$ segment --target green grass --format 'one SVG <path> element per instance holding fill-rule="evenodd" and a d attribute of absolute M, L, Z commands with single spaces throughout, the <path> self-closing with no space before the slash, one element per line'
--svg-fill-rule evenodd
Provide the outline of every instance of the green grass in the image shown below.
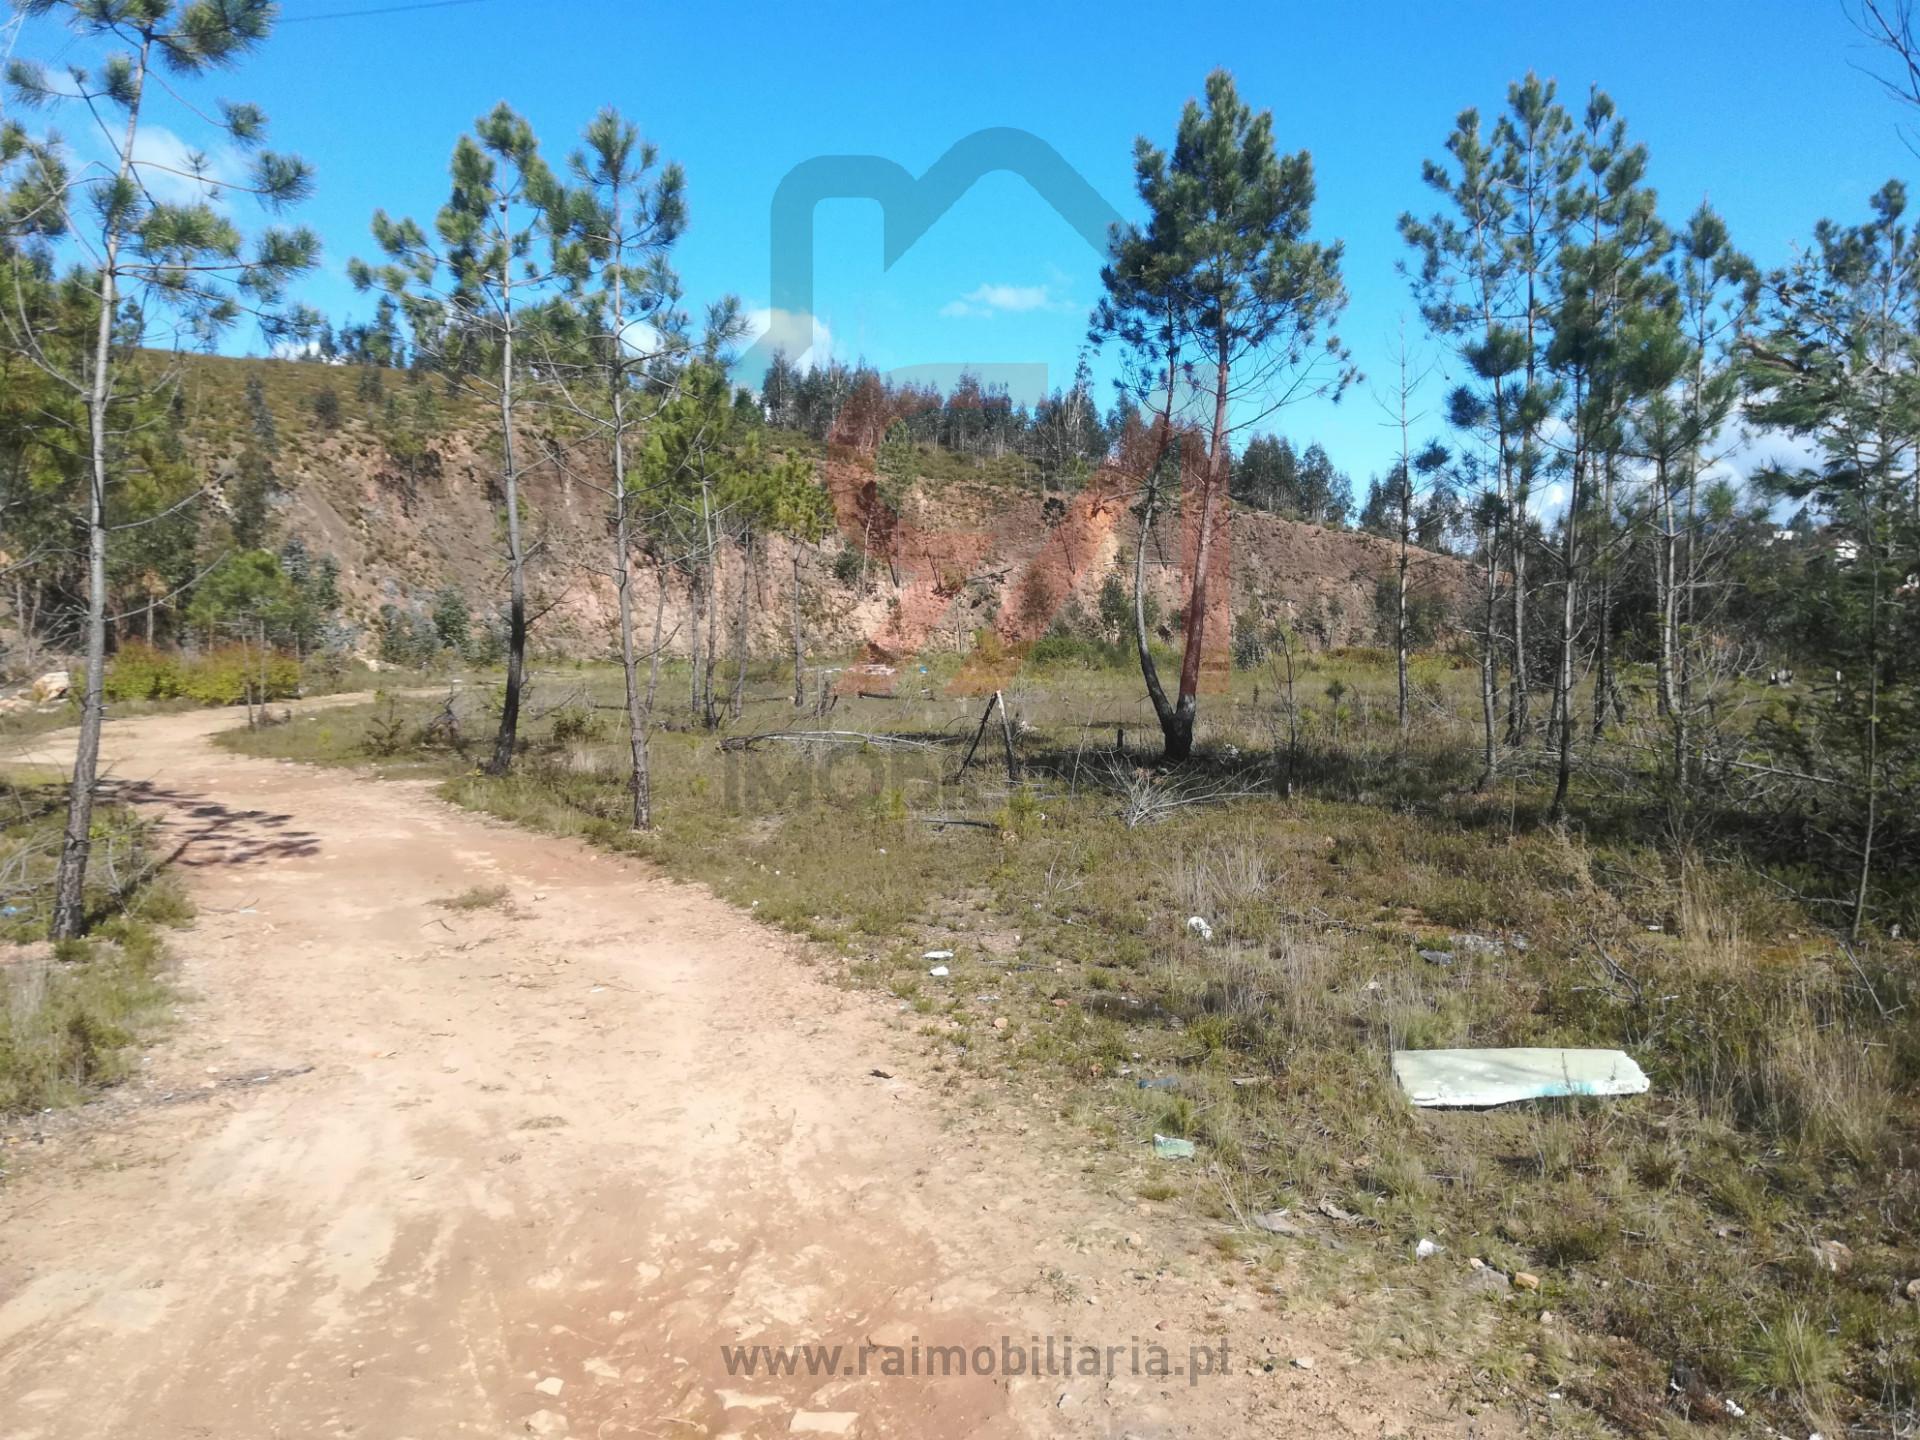
<path fill-rule="evenodd" d="M 459 894 L 433 902 L 441 908 L 458 912 L 470 912 L 504 906 L 510 902 L 510 891 L 505 885 L 485 886 L 475 886 Z"/>
<path fill-rule="evenodd" d="M 945 1066 L 1050 1103 L 1125 1160 L 1157 1132 L 1194 1138 L 1206 1164 L 1125 1182 L 1133 1192 L 1226 1222 L 1282 1206 L 1310 1215 L 1325 1201 L 1360 1217 L 1337 1252 L 1244 1230 L 1233 1241 L 1244 1262 L 1282 1268 L 1299 1303 L 1344 1304 L 1392 1290 L 1378 1323 L 1383 1351 L 1475 1354 L 1496 1388 L 1529 1367 L 1626 1428 L 1652 1433 L 1664 1423 L 1669 1367 L 1682 1361 L 1710 1391 L 1792 1423 L 1880 1424 L 1911 1409 L 1920 1390 L 1920 1307 L 1895 1297 L 1920 1270 L 1920 1048 L 1914 947 L 1885 939 L 1849 952 L 1754 864 L 1663 843 L 1655 787 L 1604 757 L 1579 794 L 1584 829 L 1542 826 L 1547 789 L 1519 756 L 1498 785 L 1476 793 L 1471 674 L 1443 656 L 1420 659 L 1420 722 L 1403 750 L 1393 728 L 1392 669 L 1374 653 L 1309 658 L 1296 686 L 1301 748 L 1288 757 L 1271 672 L 1245 674 L 1204 702 L 1201 756 L 1183 777 L 1142 773 L 1152 719 L 1127 673 L 1074 662 L 973 679 L 1004 688 L 1022 724 L 1023 782 L 1010 788 L 994 757 L 955 783 L 958 751 L 764 746 L 728 753 L 671 709 L 653 743 L 657 829 L 627 830 L 614 674 L 587 670 L 541 680 L 534 696 L 587 691 L 532 723 L 517 772 L 495 780 L 421 734 L 432 706 L 326 713 L 229 742 L 254 752 L 368 765 L 373 732 L 400 739 L 382 769 L 441 776 L 452 799 L 515 821 L 649 858 L 837 954 L 849 982 L 896 995 L 920 1016 Z M 1390 1081 L 1391 1049 L 1453 1045 L 1618 1045 L 1641 1059 L 1655 1086 L 1644 1100 L 1562 1102 L 1468 1114 L 1412 1111 Z M 894 701 L 841 700 L 827 721 L 795 720 L 777 671 L 755 677 L 742 732 L 821 725 L 964 740 L 979 717 L 980 696 L 949 693 L 959 661 L 903 668 Z M 1502 1306 L 1467 1287 L 1467 1258 L 1543 1281 Z M 1849 1247 L 1842 1273 L 1812 1258 L 1822 1239 Z M 953 949 L 950 978 L 929 978 L 923 950 Z M 1407 1258 L 1423 1235 L 1446 1246 L 1444 1264 Z M 684 708 L 685 667 L 673 666 L 661 691 Z M 1158 824 L 1124 825 L 1128 805 L 1160 810 Z M 1571 1323 L 1551 1331 L 1525 1322 L 1545 1308 Z M 988 828 L 934 826 L 935 815 L 983 820 Z M 1140 1076 L 1174 1078 L 1174 1090 L 1139 1090 Z M 1204 942 L 1185 923 L 1198 913 L 1214 930 Z M 1134 753 L 1111 753 L 1123 725 Z"/>
<path fill-rule="evenodd" d="M 64 818 L 62 787 L 28 784 L 8 788 L 0 821 L 0 897 L 15 913 L 0 916 L 0 1117 L 76 1102 L 126 1076 L 135 1048 L 164 1022 L 171 999 L 162 931 L 186 922 L 191 912 L 172 878 L 152 873 L 145 825 L 122 807 L 101 806 L 95 815 L 95 858 L 87 899 L 95 924 L 85 940 L 44 944 L 52 871 Z"/>

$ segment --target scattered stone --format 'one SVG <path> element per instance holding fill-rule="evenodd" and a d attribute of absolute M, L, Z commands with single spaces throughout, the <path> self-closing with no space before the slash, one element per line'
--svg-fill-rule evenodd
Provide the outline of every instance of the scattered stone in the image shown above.
<path fill-rule="evenodd" d="M 533 1388 L 538 1392 L 553 1398 L 559 1396 L 564 1388 L 565 1381 L 559 1376 L 548 1376 L 537 1383 Z"/>
<path fill-rule="evenodd" d="M 1454 962 L 1454 956 L 1451 952 L 1432 949 L 1422 949 L 1417 952 L 1420 958 L 1430 963 L 1442 966 L 1451 966 Z"/>
<path fill-rule="evenodd" d="M 850 1433 L 858 1420 L 860 1412 L 815 1412 L 797 1411 L 792 1417 L 789 1427 L 789 1434 L 806 1434 L 845 1435 Z"/>
<path fill-rule="evenodd" d="M 568 1419 L 563 1413 L 542 1409 L 528 1416 L 524 1422 L 526 1432 L 537 1437 L 562 1437 L 567 1435 L 570 1427 Z"/>
<path fill-rule="evenodd" d="M 1512 1282 L 1506 1274 L 1475 1260 L 1469 1279 L 1470 1289 L 1502 1298 L 1510 1296 L 1512 1289 Z"/>
<path fill-rule="evenodd" d="M 1357 1223 L 1360 1217 L 1355 1214 L 1344 1209 L 1331 1200 L 1323 1200 L 1318 1207 L 1321 1213 L 1328 1218 L 1340 1223 Z"/>
<path fill-rule="evenodd" d="M 922 959 L 929 961 L 944 961 L 954 959 L 954 951 L 947 949 L 937 949 L 924 952 Z"/>
<path fill-rule="evenodd" d="M 1537 1291 L 1540 1287 L 1540 1278 L 1530 1272 L 1520 1271 L 1512 1275 L 1512 1283 L 1521 1289 L 1528 1291 Z"/>
<path fill-rule="evenodd" d="M 1907 1282 L 1904 1288 L 1905 1295 L 1911 1300 L 1920 1301 L 1920 1278 L 1916 1278 Z"/>
<path fill-rule="evenodd" d="M 1314 1357 L 1309 1356 L 1296 1356 L 1292 1362 L 1293 1367 L 1302 1370 L 1309 1371 L 1313 1369 L 1315 1365 Z"/>
<path fill-rule="evenodd" d="M 66 698 L 71 688 L 71 676 L 65 671 L 46 672 L 32 682 L 31 692 L 35 703 L 45 703 Z"/>
<path fill-rule="evenodd" d="M 1009 1022 L 1007 1016 L 997 1016 L 993 1021 L 993 1028 L 996 1030 L 1004 1030 L 1008 1028 Z"/>
<path fill-rule="evenodd" d="M 949 976 L 950 970 L 948 966 L 941 964 L 932 967 L 928 972 L 931 977 L 942 978 Z"/>
<path fill-rule="evenodd" d="M 1829 1239 L 1820 1241 L 1812 1246 L 1812 1253 L 1816 1263 L 1830 1273 L 1836 1275 L 1846 1273 L 1852 1266 L 1853 1255 L 1851 1249 L 1843 1243 Z"/>
<path fill-rule="evenodd" d="M 1254 1226 L 1263 1231 L 1291 1238 L 1301 1238 L 1304 1234 L 1301 1228 L 1288 1218 L 1289 1212 L 1284 1208 L 1253 1215 L 1251 1219 Z"/>

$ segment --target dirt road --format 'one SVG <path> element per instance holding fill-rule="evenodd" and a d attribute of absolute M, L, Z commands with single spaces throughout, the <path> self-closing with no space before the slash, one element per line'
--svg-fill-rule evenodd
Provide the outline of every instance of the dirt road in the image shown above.
<path fill-rule="evenodd" d="M 106 740 L 114 774 L 164 825 L 200 914 L 176 942 L 186 1003 L 134 1083 L 10 1152 L 0 1203 L 0 1437 L 89 1437 L 674 1437 L 822 1433 L 862 1436 L 1469 1435 L 1475 1424 L 1449 1408 L 1439 1374 L 1357 1361 L 1337 1325 L 1293 1321 L 1258 1275 L 1238 1275 L 1207 1247 L 1209 1221 L 1100 1189 L 1044 1121 L 945 1088 L 910 1013 L 832 985 L 803 948 L 696 889 L 580 845 L 516 830 L 446 806 L 422 786 L 228 755 L 208 742 L 234 715 L 204 713 L 115 723 Z M 1079 1345 L 1165 1345 L 1172 1365 L 1227 1344 L 1227 1375 L 1201 1381 L 1133 1373 L 1123 1352 L 1112 1376 L 896 1376 L 917 1343 L 1032 1350 L 1069 1333 Z M 829 1373 L 733 1374 L 722 1344 L 845 1346 Z M 508 887 L 507 906 L 458 912 L 432 902 L 494 884 Z M 57 760 L 70 736 L 39 746 Z"/>

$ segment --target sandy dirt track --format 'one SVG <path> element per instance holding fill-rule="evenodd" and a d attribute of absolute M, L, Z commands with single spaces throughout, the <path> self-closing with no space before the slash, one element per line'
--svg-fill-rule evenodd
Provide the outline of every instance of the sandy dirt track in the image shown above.
<path fill-rule="evenodd" d="M 679 1437 L 821 1433 L 861 1436 L 1412 1436 L 1493 1433 L 1450 1407 L 1440 1374 L 1355 1361 L 1336 1325 L 1292 1320 L 1256 1277 L 1235 1275 L 1206 1245 L 1205 1223 L 1100 1187 L 1073 1146 L 1013 1104 L 947 1093 L 909 1014 L 830 983 L 802 946 L 655 870 L 451 808 L 418 785 L 235 756 L 208 743 L 231 711 L 110 724 L 106 745 L 116 784 L 161 822 L 200 914 L 175 940 L 186 1002 L 132 1084 L 12 1147 L 0 1200 L 0 1438 L 92 1437 Z M 859 1374 L 730 1375 L 722 1343 L 799 1344 L 879 1345 L 988 1344 L 1067 1334 L 1100 1344 L 1229 1347 L 1228 1375 L 1201 1383 L 1134 1375 L 947 1378 Z M 509 887 L 511 906 L 458 913 L 431 903 L 490 884 Z M 72 737 L 59 733 L 34 752 L 57 762 Z"/>

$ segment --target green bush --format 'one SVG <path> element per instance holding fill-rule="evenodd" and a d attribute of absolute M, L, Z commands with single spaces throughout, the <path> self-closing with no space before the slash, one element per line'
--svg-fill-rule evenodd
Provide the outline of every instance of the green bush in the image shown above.
<path fill-rule="evenodd" d="M 599 740 L 606 728 L 602 717 L 584 706 L 569 706 L 557 710 L 553 716 L 551 734 L 555 743 L 566 744 Z"/>
<path fill-rule="evenodd" d="M 160 651 L 142 642 L 125 643 L 109 661 L 105 677 L 105 692 L 108 699 L 117 701 L 138 700 L 160 700 L 176 698 L 182 693 L 184 664 L 181 656 Z"/>
<path fill-rule="evenodd" d="M 109 661 L 105 681 L 106 698 L 115 701 L 154 701 L 184 698 L 208 705 L 234 705 L 246 699 L 249 678 L 258 686 L 264 676 L 264 695 L 256 693 L 255 700 L 288 698 L 299 693 L 301 678 L 300 664 L 291 656 L 278 651 L 269 653 L 263 662 L 259 652 L 236 644 L 197 655 L 163 652 L 139 642 L 126 643 Z"/>

